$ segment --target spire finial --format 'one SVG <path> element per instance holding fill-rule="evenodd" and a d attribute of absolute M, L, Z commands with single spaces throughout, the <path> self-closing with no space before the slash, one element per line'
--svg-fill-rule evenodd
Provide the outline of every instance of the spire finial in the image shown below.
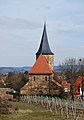
<path fill-rule="evenodd" d="M 44 17 L 44 26 L 46 26 L 46 17 Z"/>
<path fill-rule="evenodd" d="M 44 32 L 46 32 L 46 19 L 44 22 Z"/>
<path fill-rule="evenodd" d="M 46 21 L 45 19 L 44 24 L 46 27 Z"/>

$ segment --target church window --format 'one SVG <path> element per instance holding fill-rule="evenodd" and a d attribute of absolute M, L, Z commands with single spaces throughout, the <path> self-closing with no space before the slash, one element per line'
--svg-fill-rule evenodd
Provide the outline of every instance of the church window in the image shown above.
<path fill-rule="evenodd" d="M 35 78 L 34 76 L 34 80 L 35 82 Z"/>
<path fill-rule="evenodd" d="M 46 82 L 47 81 L 47 77 L 45 77 Z"/>

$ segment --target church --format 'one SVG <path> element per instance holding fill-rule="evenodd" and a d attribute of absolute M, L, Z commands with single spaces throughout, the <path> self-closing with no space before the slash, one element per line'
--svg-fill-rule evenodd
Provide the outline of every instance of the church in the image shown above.
<path fill-rule="evenodd" d="M 46 28 L 46 23 L 44 23 L 44 26 L 41 40 L 39 48 L 36 54 L 36 60 L 33 66 L 29 72 L 28 73 L 29 79 L 27 83 L 21 90 L 21 94 L 31 94 L 29 95 L 34 94 L 51 94 L 53 92 L 52 89 L 52 84 L 56 85 L 55 86 L 55 88 L 60 87 L 62 87 L 61 84 L 60 84 L 53 79 L 54 71 L 54 54 L 51 50 L 49 45 L 48 40 Z"/>

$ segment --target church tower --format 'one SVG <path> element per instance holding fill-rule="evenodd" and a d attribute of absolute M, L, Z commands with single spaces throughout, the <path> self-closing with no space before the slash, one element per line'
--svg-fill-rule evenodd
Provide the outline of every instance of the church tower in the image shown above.
<path fill-rule="evenodd" d="M 36 61 L 40 54 L 41 54 L 46 58 L 47 62 L 48 63 L 50 68 L 53 70 L 54 66 L 54 54 L 50 49 L 50 47 L 48 41 L 46 29 L 46 23 L 44 23 L 44 27 L 42 36 L 40 46 L 36 54 Z"/>

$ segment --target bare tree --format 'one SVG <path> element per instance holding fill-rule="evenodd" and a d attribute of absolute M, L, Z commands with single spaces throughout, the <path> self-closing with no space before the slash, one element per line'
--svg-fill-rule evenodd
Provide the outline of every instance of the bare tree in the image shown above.
<path fill-rule="evenodd" d="M 23 75 L 23 73 L 18 73 L 12 72 L 14 73 L 9 73 L 7 78 L 5 82 L 7 87 L 11 88 L 17 91 L 18 91 L 22 88 L 20 87 L 24 87 L 22 86 L 25 85 L 28 81 L 28 76 L 25 74 L 27 74 L 26 71 Z"/>
<path fill-rule="evenodd" d="M 71 84 L 71 90 L 72 100 L 74 100 L 74 83 L 76 79 L 78 74 L 77 74 L 79 70 L 79 66 L 78 68 L 79 61 L 74 58 L 68 58 L 70 59 L 65 59 L 65 60 L 60 66 L 60 68 L 62 72 L 66 78 Z"/>

